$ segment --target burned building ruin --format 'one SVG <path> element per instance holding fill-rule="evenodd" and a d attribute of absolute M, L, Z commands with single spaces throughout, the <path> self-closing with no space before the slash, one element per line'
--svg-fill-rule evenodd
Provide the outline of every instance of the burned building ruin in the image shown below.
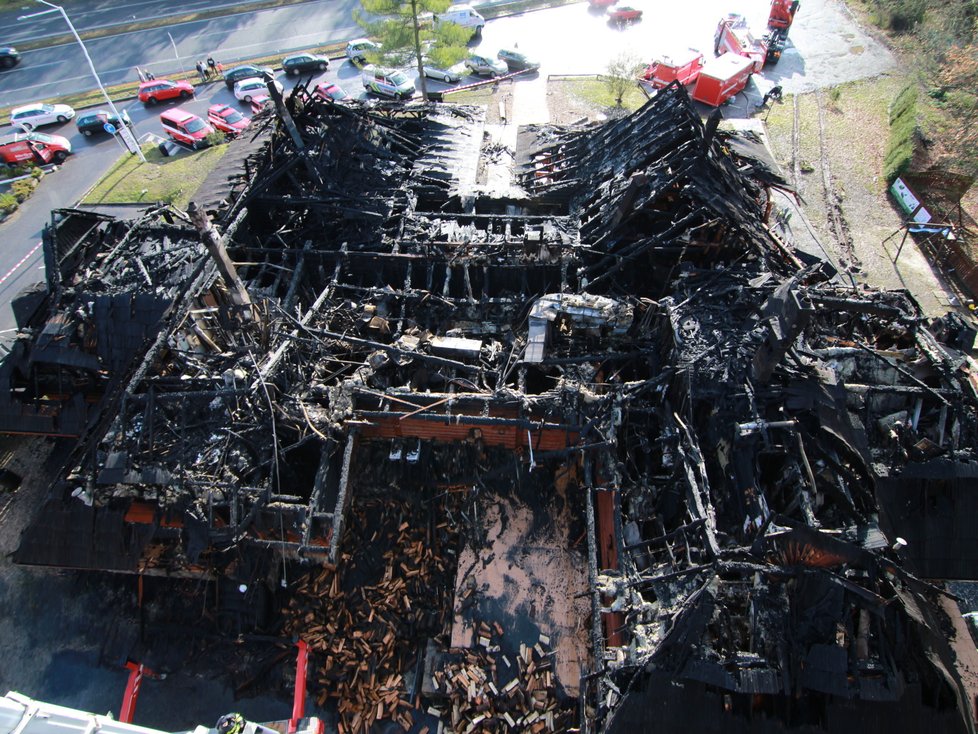
<path fill-rule="evenodd" d="M 256 624 L 257 593 L 280 604 L 278 632 L 305 639 L 314 653 L 309 692 L 345 732 L 379 731 L 388 724 L 415 731 L 852 731 L 974 731 L 972 701 L 946 637 L 949 594 L 922 578 L 968 578 L 976 552 L 964 523 L 939 547 L 909 505 L 943 497 L 929 515 L 935 527 L 949 527 L 957 492 L 976 472 L 975 377 L 971 360 L 939 337 L 949 324 L 928 324 L 906 292 L 880 292 L 843 283 L 829 264 L 797 249 L 773 222 L 771 188 L 786 188 L 756 137 L 701 122 L 682 87 L 669 87 L 629 117 L 600 124 L 522 128 L 513 155 L 488 141 L 483 109 L 474 106 L 337 104 L 312 97 L 301 87 L 229 150 L 234 176 L 212 175 L 189 213 L 162 206 L 129 223 L 75 210 L 57 211 L 45 238 L 48 286 L 17 299 L 20 338 L 2 364 L 2 431 L 77 437 L 77 447 L 17 553 L 19 563 L 205 579 L 249 594 L 222 596 L 231 632 Z"/>

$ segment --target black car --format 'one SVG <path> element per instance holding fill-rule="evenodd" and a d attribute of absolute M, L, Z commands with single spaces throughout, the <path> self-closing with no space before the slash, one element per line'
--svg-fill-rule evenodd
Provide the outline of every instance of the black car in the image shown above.
<path fill-rule="evenodd" d="M 20 53 L 13 47 L 0 47 L 0 67 L 5 68 L 11 68 L 20 62 Z"/>
<path fill-rule="evenodd" d="M 294 75 L 304 72 L 313 71 L 325 71 L 329 66 L 329 61 L 327 57 L 315 54 L 307 53 L 302 53 L 289 56 L 283 59 L 282 64 L 283 69 L 287 74 Z"/>
<path fill-rule="evenodd" d="M 124 124 L 131 127 L 132 123 L 126 111 L 121 112 L 121 119 L 108 110 L 100 109 L 79 114 L 76 118 L 76 125 L 79 131 L 86 136 L 90 136 L 94 134 L 107 132 L 104 127 L 107 122 L 118 129 Z"/>
<path fill-rule="evenodd" d="M 505 63 L 510 71 L 529 71 L 536 70 L 540 68 L 539 62 L 516 50 L 502 49 L 497 54 L 497 58 Z"/>
<path fill-rule="evenodd" d="M 224 80 L 226 85 L 229 90 L 233 90 L 235 84 L 239 81 L 252 77 L 263 78 L 264 73 L 274 74 L 272 69 L 265 67 L 259 67 L 252 65 L 245 65 L 232 68 L 228 70 L 224 73 Z"/>

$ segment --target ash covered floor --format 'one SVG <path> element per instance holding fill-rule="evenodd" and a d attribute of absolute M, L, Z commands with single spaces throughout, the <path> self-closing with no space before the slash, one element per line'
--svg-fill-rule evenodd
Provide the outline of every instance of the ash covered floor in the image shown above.
<path fill-rule="evenodd" d="M 578 696 L 581 672 L 587 667 L 588 632 L 586 622 L 591 610 L 587 596 L 588 578 L 580 496 L 568 497 L 579 492 L 577 481 L 569 481 L 567 469 L 558 474 L 560 481 L 552 481 L 546 467 L 535 472 L 543 478 L 521 484 L 522 490 L 501 492 L 488 488 L 478 497 L 479 521 L 486 543 L 478 548 L 468 542 L 461 551 L 455 587 L 455 606 L 451 640 L 452 648 L 491 647 L 489 639 L 480 632 L 488 628 L 506 631 L 500 644 L 507 658 L 515 660 L 521 646 L 533 647 L 542 637 L 553 650 L 553 667 L 556 681 L 568 696 Z"/>

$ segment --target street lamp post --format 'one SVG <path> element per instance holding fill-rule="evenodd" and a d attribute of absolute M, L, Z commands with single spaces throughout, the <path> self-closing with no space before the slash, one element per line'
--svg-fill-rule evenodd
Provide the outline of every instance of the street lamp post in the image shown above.
<path fill-rule="evenodd" d="M 122 129 L 126 128 L 121 116 L 103 85 L 85 45 L 70 20 L 63 7 L 56 5 L 45 0 L 36 0 L 50 9 L 18 17 L 18 21 L 24 20 L 54 12 L 60 12 L 71 32 L 81 48 L 99 88 L 112 112 L 122 125 Z M 140 160 L 145 164 L 146 160 L 137 141 L 135 148 Z"/>
<path fill-rule="evenodd" d="M 174 51 L 175 58 L 180 66 L 181 70 L 181 73 L 185 73 L 185 69 L 181 58 L 178 52 L 176 44 L 171 34 L 167 32 L 168 37 L 171 42 L 172 47 Z"/>

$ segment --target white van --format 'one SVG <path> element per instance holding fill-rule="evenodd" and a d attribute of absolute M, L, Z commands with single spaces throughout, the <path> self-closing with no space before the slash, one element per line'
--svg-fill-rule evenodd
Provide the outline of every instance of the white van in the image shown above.
<path fill-rule="evenodd" d="M 482 31 L 485 21 L 484 17 L 479 13 L 470 5 L 464 5 L 460 4 L 451 6 L 442 13 L 435 15 L 435 22 L 439 25 L 447 22 L 451 22 L 463 27 L 471 29 L 474 35 L 479 35 Z"/>
<path fill-rule="evenodd" d="M 364 87 L 368 92 L 397 99 L 404 99 L 412 97 L 416 91 L 415 83 L 402 71 L 386 69 L 369 65 L 362 70 L 362 82 Z"/>

